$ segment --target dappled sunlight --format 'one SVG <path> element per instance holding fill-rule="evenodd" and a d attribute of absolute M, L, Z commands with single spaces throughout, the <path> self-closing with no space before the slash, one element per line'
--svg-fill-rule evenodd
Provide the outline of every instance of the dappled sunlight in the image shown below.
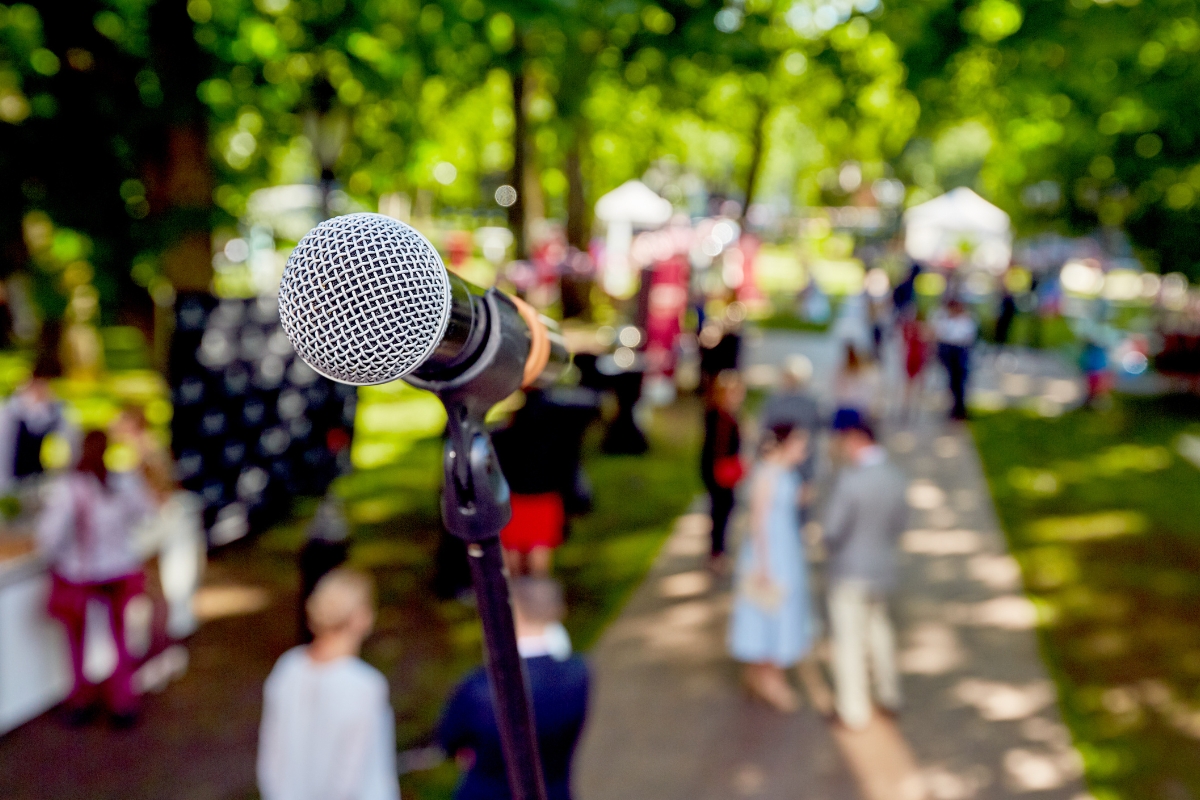
<path fill-rule="evenodd" d="M 957 457 L 961 451 L 961 444 L 959 440 L 953 436 L 946 435 L 936 438 L 933 445 L 933 451 L 938 457 L 947 459 Z"/>
<path fill-rule="evenodd" d="M 212 585 L 199 588 L 193 600 L 193 610 L 200 623 L 223 618 L 255 614 L 267 608 L 271 601 L 271 594 L 266 588 L 244 585 Z"/>
<path fill-rule="evenodd" d="M 979 791 L 993 782 L 992 770 L 980 763 L 962 770 L 953 770 L 941 765 L 929 766 L 922 770 L 921 777 L 930 800 L 969 800 L 977 795 Z"/>
<path fill-rule="evenodd" d="M 960 702 L 976 709 L 982 719 L 990 722 L 1026 719 L 1055 701 L 1054 686 L 1048 681 L 1036 681 L 1023 685 L 1011 684 L 974 678 L 960 680 L 953 688 L 951 693 Z"/>
<path fill-rule="evenodd" d="M 1022 748 L 1015 748 L 1005 753 L 1004 762 L 1007 782 L 1015 791 L 1022 792 L 1044 791 L 1059 788 L 1082 773 L 1082 765 L 1078 755 L 1070 751 L 1059 753 L 1050 753 L 1038 752 Z"/>
<path fill-rule="evenodd" d="M 1020 583 L 1020 565 L 1011 555 L 998 555 L 978 554 L 967 561 L 967 573 L 971 578 L 980 582 L 992 589 L 1001 591 L 1016 589 Z"/>
<path fill-rule="evenodd" d="M 898 656 L 898 662 L 903 673 L 932 676 L 946 674 L 955 670 L 963 663 L 964 655 L 954 628 L 947 624 L 935 622 L 921 622 L 904 634 L 905 643 Z"/>
<path fill-rule="evenodd" d="M 704 594 L 709 591 L 712 585 L 711 573 L 704 570 L 695 570 L 689 572 L 679 573 L 662 578 L 659 582 L 659 593 L 663 598 L 673 599 L 686 598 Z"/>
<path fill-rule="evenodd" d="M 947 502 L 944 490 L 931 481 L 923 479 L 913 480 L 909 486 L 906 495 L 907 502 L 913 508 L 920 510 L 931 510 L 942 506 Z"/>
<path fill-rule="evenodd" d="M 1065 379 L 1050 379 L 1045 385 L 1043 397 L 1052 402 L 1062 405 L 1069 405 L 1080 399 L 1081 391 L 1077 381 Z"/>
<path fill-rule="evenodd" d="M 676 531 L 667 542 L 665 550 L 668 554 L 674 556 L 686 557 L 700 555 L 708 551 L 709 547 L 708 534 L 711 523 L 707 515 L 703 514 L 687 514 L 679 519 L 676 524 Z"/>
<path fill-rule="evenodd" d="M 1034 389 L 1032 380 L 1030 375 L 1019 373 L 1001 373 L 1000 378 L 1000 391 L 1005 395 L 1009 397 L 1026 397 L 1033 393 Z"/>
<path fill-rule="evenodd" d="M 966 555 L 978 552 L 983 546 L 982 536 L 976 531 L 963 529 L 944 530 L 914 529 L 905 532 L 901 539 L 901 547 L 903 551 L 914 554 L 941 556 L 956 555 Z"/>
<path fill-rule="evenodd" d="M 995 628 L 1002 630 L 1019 631 L 1032 629 L 1038 626 L 1040 619 L 1038 608 L 1033 601 L 1023 595 L 1006 595 L 975 603 L 948 603 L 943 606 L 945 619 L 953 624 Z"/>

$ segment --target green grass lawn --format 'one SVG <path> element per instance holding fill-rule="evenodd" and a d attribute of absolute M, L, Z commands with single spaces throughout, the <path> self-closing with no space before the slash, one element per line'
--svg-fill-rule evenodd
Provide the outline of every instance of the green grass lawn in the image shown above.
<path fill-rule="evenodd" d="M 1062 711 L 1084 760 L 1089 784 L 1097 800 L 1143 800 L 1200 797 L 1200 470 L 1180 454 L 1186 452 L 1196 459 L 1200 438 L 1200 399 L 1175 397 L 1158 399 L 1118 398 L 1109 412 L 1078 410 L 1055 419 L 1041 419 L 1015 409 L 977 418 L 972 425 L 998 511 L 1014 555 L 1020 561 L 1028 591 L 1041 610 L 1040 639 L 1044 657 L 1057 684 Z"/>
<path fill-rule="evenodd" d="M 389 676 L 400 749 L 423 745 L 435 726 L 443 701 L 456 682 L 482 660 L 481 629 L 474 609 L 456 601 L 439 601 L 430 590 L 439 531 L 438 501 L 441 476 L 441 441 L 425 439 L 407 445 L 399 463 L 356 471 L 338 484 L 353 525 L 351 562 L 370 570 L 378 581 L 380 613 L 375 634 L 368 643 L 363 656 Z M 566 624 L 577 650 L 587 651 L 642 579 L 677 517 L 684 512 L 699 491 L 700 406 L 690 399 L 657 412 L 649 436 L 653 448 L 644 456 L 609 456 L 598 452 L 599 430 L 594 429 L 585 444 L 585 468 L 594 486 L 595 510 L 573 522 L 569 540 L 557 551 L 555 572 L 564 584 L 569 612 Z M 406 776 L 401 783 L 406 800 L 440 800 L 450 797 L 458 775 L 453 763 Z M 299 509 L 296 521 L 274 528 L 255 545 L 291 565 L 303 536 L 303 513 L 312 507 Z"/>

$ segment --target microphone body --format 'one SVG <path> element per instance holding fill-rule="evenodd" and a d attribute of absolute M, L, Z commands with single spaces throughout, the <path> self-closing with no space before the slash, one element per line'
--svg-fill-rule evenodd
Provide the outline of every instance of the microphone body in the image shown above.
<path fill-rule="evenodd" d="M 552 384 L 570 366 L 570 356 L 554 324 L 523 302 L 493 289 L 484 291 L 447 271 L 433 246 L 410 226 L 382 215 L 362 213 L 331 218 L 312 229 L 299 243 L 287 261 L 280 287 L 279 303 L 282 326 L 302 359 L 321 374 L 338 382 L 367 386 L 402 378 L 416 386 L 444 395 L 469 391 L 480 401 L 497 402 L 519 388 Z"/>

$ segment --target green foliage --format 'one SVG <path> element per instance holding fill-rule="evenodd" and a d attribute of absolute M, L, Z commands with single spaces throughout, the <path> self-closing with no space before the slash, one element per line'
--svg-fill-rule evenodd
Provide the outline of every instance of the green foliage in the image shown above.
<path fill-rule="evenodd" d="M 1151 264 L 1200 276 L 1199 210 L 1200 172 L 1194 149 L 1200 126 L 1186 110 L 1200 86 L 1194 55 L 1200 48 L 1200 26 L 1194 2 L 1096 2 L 1081 0 L 1055 4 L 983 0 L 973 5 L 930 0 L 889 12 L 883 23 L 905 50 L 909 87 L 922 102 L 921 137 L 903 159 L 907 174 L 920 188 L 914 200 L 956 185 L 974 184 L 1012 213 L 1025 231 L 1054 226 L 1084 232 L 1098 225 L 1126 227 Z"/>

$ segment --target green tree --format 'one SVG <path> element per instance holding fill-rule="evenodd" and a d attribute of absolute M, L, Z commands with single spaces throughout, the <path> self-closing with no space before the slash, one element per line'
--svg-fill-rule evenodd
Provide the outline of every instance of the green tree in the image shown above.
<path fill-rule="evenodd" d="M 1024 231 L 1053 227 L 1077 233 L 1099 226 L 1126 227 L 1147 262 L 1200 277 L 1200 210 L 1196 206 L 1200 169 L 1195 153 L 1200 124 L 1187 110 L 1200 85 L 1195 55 L 1200 49 L 1200 23 L 1191 0 L 1150 3 L 1079 0 L 1058 4 L 981 0 L 977 2 L 920 2 L 888 14 L 889 28 L 904 45 L 910 87 L 921 100 L 923 151 L 909 156 L 919 182 L 932 191 L 958 183 L 975 183 L 1011 212 Z"/>
<path fill-rule="evenodd" d="M 170 287 L 161 276 L 164 270 L 184 286 L 205 283 L 209 197 L 204 120 L 193 90 L 206 65 L 192 44 L 190 22 L 174 4 L 129 2 L 76 2 L 65 10 L 57 3 L 19 4 L 0 10 L 0 237 L 4 241 L 5 271 L 24 269 L 32 258 L 39 305 L 48 316 L 59 316 L 74 289 L 94 283 L 110 319 L 118 311 L 148 323 L 149 297 L 135 283 L 156 291 L 161 301 L 170 301 Z M 32 255 L 23 248 L 26 237 L 35 245 Z M 22 220 L 31 235 L 22 236 Z"/>

